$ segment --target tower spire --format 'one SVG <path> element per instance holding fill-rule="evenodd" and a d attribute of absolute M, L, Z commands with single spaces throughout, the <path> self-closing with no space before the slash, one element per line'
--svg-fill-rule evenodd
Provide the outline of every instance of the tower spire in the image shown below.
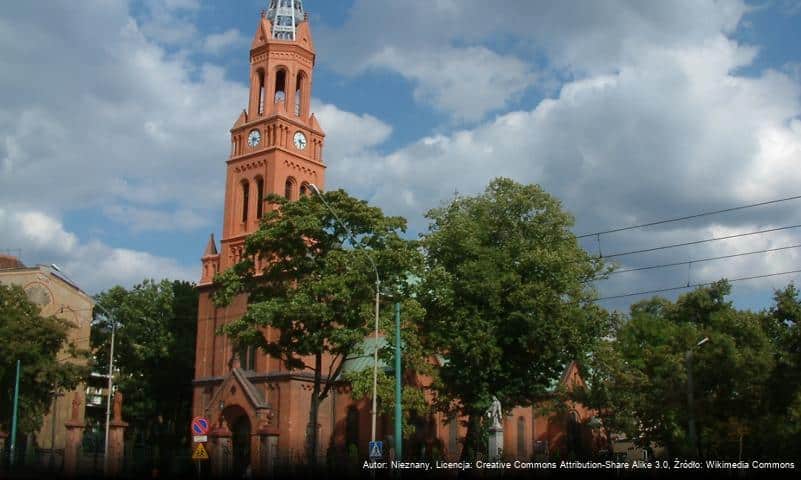
<path fill-rule="evenodd" d="M 306 17 L 301 0 L 271 0 L 266 14 L 272 25 L 272 35 L 274 39 L 289 40 L 295 40 L 297 26 L 306 20 Z"/>

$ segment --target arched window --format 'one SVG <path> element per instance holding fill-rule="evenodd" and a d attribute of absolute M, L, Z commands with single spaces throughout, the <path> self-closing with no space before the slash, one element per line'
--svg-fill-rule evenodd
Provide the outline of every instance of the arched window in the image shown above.
<path fill-rule="evenodd" d="M 285 186 L 285 198 L 289 200 L 293 200 L 294 198 L 294 192 L 295 180 L 293 177 L 289 177 L 286 181 Z"/>
<path fill-rule="evenodd" d="M 306 74 L 303 72 L 299 72 L 296 82 L 295 91 L 295 115 L 300 117 L 303 112 L 303 108 L 304 94 L 306 79 Z"/>
<path fill-rule="evenodd" d="M 308 183 L 307 182 L 303 182 L 300 187 L 300 197 L 302 197 L 306 196 L 310 194 L 310 188 Z"/>
<path fill-rule="evenodd" d="M 247 222 L 248 218 L 249 200 L 249 181 L 243 181 L 241 185 L 242 185 L 242 223 Z"/>
<path fill-rule="evenodd" d="M 257 198 L 257 219 L 261 219 L 263 214 L 264 192 L 264 180 L 260 177 L 256 178 Z"/>
<path fill-rule="evenodd" d="M 346 426 L 346 446 L 349 451 L 353 445 L 356 449 L 360 445 L 359 440 L 359 413 L 356 407 L 352 406 L 347 409 Z"/>
<path fill-rule="evenodd" d="M 284 101 L 286 97 L 286 71 L 282 69 L 276 72 L 275 89 L 275 95 L 274 99 L 275 103 L 279 103 Z"/>
<path fill-rule="evenodd" d="M 517 455 L 519 459 L 525 458 L 526 454 L 526 425 L 525 418 L 521 416 L 518 418 L 517 427 Z"/>
<path fill-rule="evenodd" d="M 265 76 L 263 70 L 259 70 L 257 74 L 258 78 L 259 91 L 258 104 L 258 115 L 264 115 L 265 91 Z"/>

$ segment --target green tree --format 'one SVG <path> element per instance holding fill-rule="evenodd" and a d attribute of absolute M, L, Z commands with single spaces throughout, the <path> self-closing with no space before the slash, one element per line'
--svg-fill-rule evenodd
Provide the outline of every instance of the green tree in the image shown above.
<path fill-rule="evenodd" d="M 53 390 L 73 390 L 89 372 L 87 367 L 72 363 L 69 359 L 85 359 L 88 352 L 79 351 L 75 345 L 68 341 L 69 330 L 76 327 L 72 323 L 54 316 L 41 316 L 39 307 L 28 300 L 25 292 L 20 286 L 0 284 L 0 393 L 0 425 L 10 426 L 16 373 L 16 361 L 21 360 L 21 370 L 18 425 L 20 433 L 35 433 L 41 426 L 42 419 L 51 405 Z"/>
<path fill-rule="evenodd" d="M 375 278 L 370 260 L 374 261 L 380 274 L 382 288 L 396 295 L 402 293 L 408 277 L 419 263 L 419 255 L 413 243 L 400 237 L 407 224 L 403 218 L 385 216 L 382 211 L 339 190 L 324 193 L 325 199 L 347 228 L 343 228 L 317 196 L 304 197 L 292 202 L 272 194 L 265 200 L 273 206 L 263 217 L 259 230 L 250 235 L 245 242 L 245 260 L 215 278 L 220 287 L 214 297 L 219 304 L 229 304 L 237 294 L 248 294 L 248 309 L 243 317 L 228 324 L 222 330 L 239 346 L 253 346 L 282 361 L 288 369 L 307 370 L 314 376 L 308 425 L 316 425 L 320 402 L 325 399 L 340 375 L 343 363 L 372 330 L 374 312 Z M 316 462 L 319 448 L 316 428 L 308 428 L 308 444 L 311 461 Z M 281 332 L 270 340 L 264 334 L 266 326 Z M 351 233 L 356 244 L 347 249 L 342 247 L 350 242 Z M 262 267 L 257 273 L 254 259 L 259 259 Z"/>
<path fill-rule="evenodd" d="M 602 272 L 603 265 L 581 248 L 570 230 L 573 220 L 557 201 L 536 185 L 522 185 L 508 179 L 499 178 L 492 181 L 481 195 L 456 198 L 446 206 L 427 212 L 432 224 L 422 241 L 427 254 L 427 272 L 423 289 L 423 304 L 426 310 L 425 339 L 446 358 L 439 370 L 439 379 L 435 384 L 438 408 L 447 413 L 468 416 L 468 432 L 463 457 L 474 455 L 477 448 L 482 416 L 495 394 L 504 405 L 528 405 L 546 397 L 548 386 L 569 361 L 582 358 L 605 329 L 606 314 L 592 303 L 594 293 L 587 283 Z"/>
<path fill-rule="evenodd" d="M 764 419 L 768 381 L 775 368 L 775 354 L 761 314 L 735 309 L 726 298 L 730 291 L 729 283 L 723 280 L 680 296 L 675 303 L 657 297 L 632 305 L 630 319 L 620 323 L 602 348 L 597 350 L 587 378 L 589 389 L 584 400 L 601 411 L 608 428 L 624 432 L 644 446 L 655 444 L 665 446 L 671 454 L 694 455 L 688 435 L 687 352 L 692 350 L 694 412 L 701 455 L 736 458 L 740 455 L 740 445 L 745 442 L 749 453 L 756 453 L 759 439 L 748 436 L 749 432 L 759 432 Z M 710 341 L 697 348 L 697 341 L 709 336 Z"/>
<path fill-rule="evenodd" d="M 801 458 L 801 302 L 798 289 L 791 283 L 786 289 L 775 291 L 774 304 L 766 313 L 764 320 L 765 331 L 774 348 L 775 367 L 770 376 L 765 409 L 766 414 L 759 431 L 761 442 L 760 457 L 787 458 Z"/>
<path fill-rule="evenodd" d="M 115 367 L 118 371 L 114 382 L 124 395 L 123 414 L 132 425 L 131 434 L 142 433 L 149 444 L 159 446 L 161 455 L 155 461 L 160 462 L 169 460 L 169 453 L 188 441 L 194 367 L 198 295 L 193 283 L 165 280 L 157 283 L 151 280 L 146 280 L 128 290 L 119 285 L 97 296 L 98 304 L 112 314 L 117 323 L 115 338 Z M 109 318 L 97 314 L 92 334 L 92 342 L 98 364 L 107 366 L 111 329 Z"/>
<path fill-rule="evenodd" d="M 420 376 L 433 376 L 435 372 L 431 363 L 432 355 L 423 341 L 423 333 L 421 326 L 425 311 L 411 292 L 406 292 L 401 303 L 401 336 L 402 360 L 401 369 L 403 376 L 402 381 L 404 385 L 401 401 L 403 409 L 402 427 L 404 439 L 410 438 L 416 431 L 412 420 L 416 417 L 426 417 L 432 410 L 426 398 L 424 389 L 420 387 Z M 394 360 L 395 356 L 394 345 L 394 308 L 386 308 L 381 320 L 381 331 L 390 333 L 390 341 L 385 342 L 379 353 L 379 364 L 390 368 L 380 368 L 377 381 L 378 408 L 380 413 L 389 418 L 394 418 L 395 410 L 395 381 Z M 372 398 L 373 372 L 371 368 L 361 370 L 347 373 L 344 378 L 351 383 L 351 398 Z M 372 350 L 362 353 L 372 356 Z"/>

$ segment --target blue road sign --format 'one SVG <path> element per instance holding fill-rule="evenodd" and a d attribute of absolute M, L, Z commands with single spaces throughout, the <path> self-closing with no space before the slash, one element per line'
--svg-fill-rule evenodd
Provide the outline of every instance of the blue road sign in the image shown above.
<path fill-rule="evenodd" d="M 383 458 L 383 441 L 374 441 L 376 442 L 371 441 L 369 444 L 369 458 L 373 459 Z"/>

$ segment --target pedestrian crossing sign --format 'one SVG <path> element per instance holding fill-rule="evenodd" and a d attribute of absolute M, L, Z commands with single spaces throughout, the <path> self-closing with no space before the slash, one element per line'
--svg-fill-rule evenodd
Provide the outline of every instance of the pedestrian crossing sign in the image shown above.
<path fill-rule="evenodd" d="M 192 455 L 192 460 L 208 460 L 209 458 L 208 454 L 205 448 L 203 443 L 198 443 L 195 448 Z"/>
<path fill-rule="evenodd" d="M 370 441 L 369 444 L 369 458 L 373 459 L 383 458 L 383 441 Z"/>

